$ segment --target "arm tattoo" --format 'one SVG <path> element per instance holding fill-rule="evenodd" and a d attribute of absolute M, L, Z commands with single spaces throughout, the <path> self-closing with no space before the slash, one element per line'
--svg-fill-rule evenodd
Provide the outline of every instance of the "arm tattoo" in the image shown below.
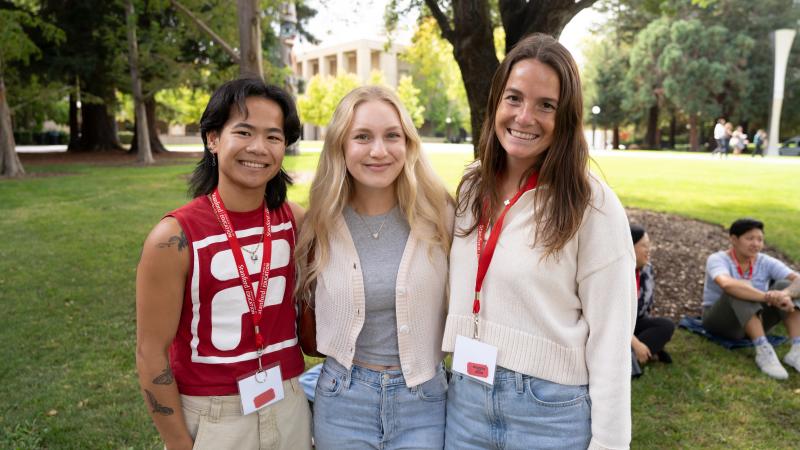
<path fill-rule="evenodd" d="M 173 409 L 163 405 L 158 402 L 154 395 L 150 391 L 145 389 L 144 391 L 146 394 L 151 407 L 154 414 L 158 414 L 168 416 L 173 414 Z"/>
<path fill-rule="evenodd" d="M 168 365 L 162 373 L 152 380 L 153 383 L 159 385 L 169 385 L 173 383 L 174 379 L 173 374 L 170 367 Z"/>
<path fill-rule="evenodd" d="M 171 236 L 168 241 L 169 242 L 164 242 L 157 244 L 157 248 L 169 248 L 177 245 L 178 251 L 183 251 L 183 249 L 188 247 L 188 242 L 186 237 L 183 231 L 181 231 L 179 236 Z"/>

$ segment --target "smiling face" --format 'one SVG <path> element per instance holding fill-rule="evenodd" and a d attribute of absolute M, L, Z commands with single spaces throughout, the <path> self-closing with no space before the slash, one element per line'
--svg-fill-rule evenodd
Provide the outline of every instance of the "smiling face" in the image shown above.
<path fill-rule="evenodd" d="M 730 240 L 733 248 L 738 258 L 754 259 L 763 248 L 764 244 L 764 234 L 762 230 L 757 228 L 753 228 L 740 236 L 731 235 Z"/>
<path fill-rule="evenodd" d="M 406 137 L 401 124 L 399 114 L 391 104 L 380 100 L 371 100 L 358 105 L 355 110 L 352 123 L 345 137 L 344 147 L 345 165 L 354 182 L 354 193 L 358 196 L 370 191 L 384 193 L 388 190 L 393 190 L 394 184 L 404 165 L 406 157 Z"/>
<path fill-rule="evenodd" d="M 284 120 L 282 110 L 276 102 L 260 97 L 248 97 L 246 101 L 247 117 L 242 114 L 235 105 L 231 107 L 230 115 L 220 132 L 209 131 L 209 150 L 217 155 L 219 170 L 219 190 L 231 190 L 241 192 L 253 191 L 262 198 L 267 183 L 279 172 L 285 152 L 285 140 L 283 130 Z"/>
<path fill-rule="evenodd" d="M 494 127 L 497 138 L 506 152 L 509 165 L 520 165 L 525 168 L 531 167 L 549 147 L 553 139 L 556 114 L 559 99 L 560 83 L 557 72 L 549 66 L 534 59 L 523 59 L 512 66 L 495 114 Z"/>
<path fill-rule="evenodd" d="M 650 260 L 650 240 L 648 234 L 644 233 L 642 237 L 634 246 L 635 253 L 636 259 L 636 268 L 640 269 L 646 265 Z"/>

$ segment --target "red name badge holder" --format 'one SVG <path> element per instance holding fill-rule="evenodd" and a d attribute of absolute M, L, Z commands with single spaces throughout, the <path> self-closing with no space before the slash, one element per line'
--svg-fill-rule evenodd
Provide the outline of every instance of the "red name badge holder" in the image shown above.
<path fill-rule="evenodd" d="M 246 415 L 284 399 L 283 383 L 280 365 L 276 362 L 266 368 L 262 367 L 261 359 L 266 341 L 260 330 L 263 308 L 266 300 L 272 252 L 271 221 L 269 211 L 265 203 L 263 207 L 263 257 L 261 268 L 260 284 L 257 293 L 250 282 L 247 266 L 244 261 L 243 252 L 237 238 L 232 222 L 221 198 L 217 188 L 209 197 L 210 204 L 220 225 L 225 233 L 235 262 L 237 272 L 253 324 L 256 348 L 255 353 L 258 367 L 256 371 L 237 379 L 242 407 L 242 414 Z"/>
<path fill-rule="evenodd" d="M 476 278 L 475 295 L 473 302 L 473 337 L 469 338 L 462 335 L 457 335 L 455 345 L 452 366 L 453 370 L 483 383 L 493 385 L 498 351 L 497 347 L 479 341 L 479 315 L 481 307 L 481 294 L 482 286 L 501 233 L 505 216 L 524 193 L 535 188 L 538 182 L 538 172 L 533 172 L 529 177 L 523 187 L 517 192 L 513 198 L 505 202 L 503 209 L 489 234 L 485 247 L 483 243 L 487 224 L 483 220 L 478 224 L 476 241 L 478 265 Z"/>

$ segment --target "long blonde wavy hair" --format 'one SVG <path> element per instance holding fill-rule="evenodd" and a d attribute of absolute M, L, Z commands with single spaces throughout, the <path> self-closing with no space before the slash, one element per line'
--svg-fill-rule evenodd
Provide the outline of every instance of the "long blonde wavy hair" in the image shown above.
<path fill-rule="evenodd" d="M 345 144 L 357 107 L 368 101 L 382 101 L 391 105 L 398 113 L 405 137 L 406 155 L 404 166 L 394 184 L 398 205 L 409 225 L 412 233 L 422 225 L 428 225 L 434 233 L 421 233 L 417 235 L 429 244 L 430 248 L 439 247 L 448 255 L 452 232 L 446 225 L 441 213 L 453 200 L 421 151 L 421 140 L 407 111 L 393 91 L 383 86 L 362 86 L 351 91 L 340 101 L 329 124 L 317 169 L 310 189 L 309 206 L 298 240 L 295 253 L 299 276 L 295 294 L 300 299 L 307 301 L 311 299 L 314 282 L 329 260 L 329 242 L 334 225 L 354 193 L 354 182 L 346 167 L 345 158 Z"/>

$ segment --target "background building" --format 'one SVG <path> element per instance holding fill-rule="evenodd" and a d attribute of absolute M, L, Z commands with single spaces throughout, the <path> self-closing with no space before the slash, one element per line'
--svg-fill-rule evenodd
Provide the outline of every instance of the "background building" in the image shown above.
<path fill-rule="evenodd" d="M 368 83 L 372 73 L 377 71 L 381 73 L 386 83 L 396 89 L 400 76 L 410 74 L 410 66 L 397 57 L 405 50 L 406 46 L 398 43 L 389 44 L 384 40 L 363 38 L 332 44 L 323 44 L 302 49 L 295 53 L 293 70 L 298 79 L 299 93 L 302 94 L 309 80 L 316 75 L 334 77 L 344 73 L 354 74 L 364 84 Z M 321 135 L 319 128 L 309 124 L 304 124 L 303 139 L 319 139 Z"/>

